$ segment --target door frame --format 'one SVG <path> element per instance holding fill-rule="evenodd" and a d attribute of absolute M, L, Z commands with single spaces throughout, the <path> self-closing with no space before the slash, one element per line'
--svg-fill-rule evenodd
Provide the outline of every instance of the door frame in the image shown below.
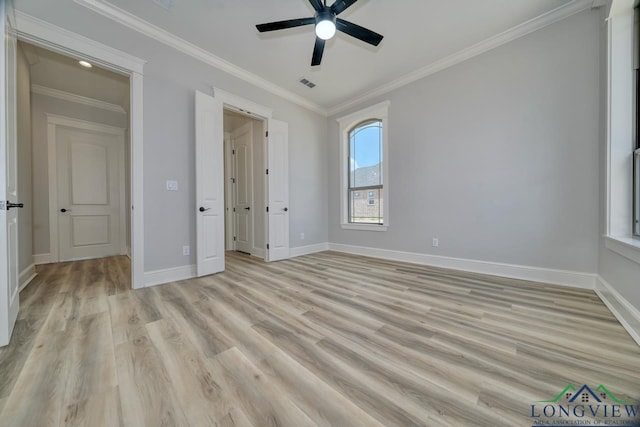
<path fill-rule="evenodd" d="M 231 210 L 233 206 L 233 184 L 231 179 L 234 174 L 234 168 L 232 152 L 231 132 L 225 132 L 224 135 L 225 170 L 225 189 L 224 187 L 225 195 L 225 250 L 230 250 L 235 251 L 235 243 L 233 240 L 233 234 L 235 227 L 233 215 Z"/>
<path fill-rule="evenodd" d="M 237 188 L 236 183 L 233 179 L 237 180 L 237 172 L 235 158 L 233 152 L 235 145 L 232 132 L 225 132 L 225 148 L 228 152 L 225 156 L 225 161 L 229 161 L 231 168 L 225 169 L 225 201 L 231 204 L 226 207 L 233 209 L 237 203 Z M 255 250 L 255 209 L 256 209 L 253 168 L 255 166 L 253 162 L 254 157 L 253 134 L 254 130 L 252 120 L 256 116 L 246 116 L 247 122 L 240 127 L 249 127 L 251 130 L 251 179 L 251 199 L 250 222 L 251 230 L 250 249 L 249 254 L 255 256 L 260 255 L 264 257 L 264 254 L 258 254 Z M 237 250 L 237 241 L 232 238 L 238 234 L 236 229 L 237 223 L 233 210 L 226 210 L 225 213 L 230 219 L 224 232 L 231 234 L 225 237 L 225 241 L 231 243 L 229 246 L 235 251 Z"/>
<path fill-rule="evenodd" d="M 144 272 L 144 208 L 143 185 L 143 71 L 146 61 L 111 47 L 16 10 L 16 28 L 18 39 L 76 59 L 84 59 L 109 70 L 130 77 L 130 110 L 129 115 L 131 186 L 130 190 L 131 200 L 131 280 L 132 288 L 136 289 L 145 287 Z"/>
<path fill-rule="evenodd" d="M 212 87 L 214 98 L 220 100 L 223 107 L 222 111 L 223 115 L 220 119 L 223 124 L 224 122 L 224 110 L 229 110 L 263 122 L 263 132 L 268 131 L 269 126 L 269 122 L 272 118 L 273 110 L 249 100 L 232 94 L 216 87 Z M 263 170 L 268 169 L 267 137 L 263 134 L 263 142 L 262 146 L 264 150 L 263 161 Z M 253 243 L 252 251 L 252 255 L 256 255 L 267 260 L 268 258 L 268 251 L 265 247 L 261 249 L 261 253 L 253 254 L 255 247 Z M 268 242 L 269 228 L 268 215 L 265 215 L 264 221 L 265 239 L 265 243 Z M 263 179 L 263 190 L 265 197 L 265 202 L 268 201 L 268 178 Z M 222 130 L 223 139 L 222 143 L 225 144 L 225 137 L 227 133 Z M 255 192 L 254 190 L 253 203 L 255 206 Z M 225 193 L 229 187 L 225 184 Z M 252 226 L 255 232 L 255 225 L 252 221 Z M 225 235 L 228 233 L 228 228 L 225 228 Z M 255 234 L 252 238 L 255 242 Z M 235 249 L 235 243 L 231 246 Z M 260 208 L 265 210 L 266 206 Z M 228 146 L 231 147 L 231 141 Z M 235 228 L 230 229 L 235 231 Z M 227 196 L 225 195 L 225 201 Z M 225 213 L 230 214 L 230 212 Z"/>
<path fill-rule="evenodd" d="M 48 167 L 49 191 L 49 226 L 50 248 L 50 262 L 60 262 L 59 249 L 58 178 L 57 161 L 57 128 L 64 127 L 90 131 L 119 137 L 123 150 L 118 156 L 119 199 L 120 207 L 119 211 L 120 231 L 120 243 L 119 254 L 124 256 L 127 252 L 126 239 L 126 187 L 124 171 L 125 164 L 124 155 L 124 143 L 125 129 L 118 127 L 52 114 L 46 112 L 47 123 Z"/>

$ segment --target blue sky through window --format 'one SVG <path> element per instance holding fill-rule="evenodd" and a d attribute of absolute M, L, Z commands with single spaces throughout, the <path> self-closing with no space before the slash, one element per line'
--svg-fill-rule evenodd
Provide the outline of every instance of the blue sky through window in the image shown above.
<path fill-rule="evenodd" d="M 381 122 L 373 122 L 357 128 L 352 131 L 350 135 L 350 144 L 351 166 L 352 170 L 365 167 L 377 165 L 381 162 Z"/>

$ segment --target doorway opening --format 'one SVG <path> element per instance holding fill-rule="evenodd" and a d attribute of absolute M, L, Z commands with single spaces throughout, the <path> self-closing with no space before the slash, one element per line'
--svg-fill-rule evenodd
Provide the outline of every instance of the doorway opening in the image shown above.
<path fill-rule="evenodd" d="M 35 274 L 35 265 L 116 256 L 131 256 L 131 188 L 130 77 L 98 66 L 20 40 L 17 46 L 17 93 L 18 193 L 25 206 L 18 215 L 19 239 L 20 288 L 26 287 Z"/>
<path fill-rule="evenodd" d="M 223 116 L 224 137 L 225 179 L 225 250 L 241 252 L 264 259 L 266 255 L 267 226 L 266 199 L 266 123 L 264 118 L 248 113 L 225 108 Z"/>

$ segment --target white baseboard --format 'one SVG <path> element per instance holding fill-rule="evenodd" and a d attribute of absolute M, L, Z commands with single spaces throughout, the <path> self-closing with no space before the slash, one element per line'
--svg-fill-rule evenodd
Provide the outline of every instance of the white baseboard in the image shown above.
<path fill-rule="evenodd" d="M 25 268 L 19 275 L 19 292 L 21 292 L 37 275 L 35 267 L 36 263 L 32 263 L 32 264 Z"/>
<path fill-rule="evenodd" d="M 477 273 L 552 284 L 587 289 L 595 289 L 597 275 L 595 274 L 517 265 L 466 259 L 382 249 L 330 243 L 328 249 L 336 251 L 384 259 L 452 269 Z"/>
<path fill-rule="evenodd" d="M 640 311 L 635 307 L 609 284 L 606 280 L 599 276 L 598 277 L 595 291 L 600 298 L 635 341 L 640 345 Z"/>
<path fill-rule="evenodd" d="M 144 273 L 144 279 L 145 287 L 153 286 L 171 282 L 189 279 L 196 277 L 196 265 L 187 265 L 185 266 L 177 267 L 147 272 Z"/>
<path fill-rule="evenodd" d="M 34 263 L 36 265 L 47 264 L 55 262 L 57 262 L 52 259 L 52 257 L 50 253 L 47 253 L 43 254 L 37 254 L 33 255 Z"/>
<path fill-rule="evenodd" d="M 305 246 L 300 247 L 290 248 L 290 257 L 296 257 L 310 254 L 329 250 L 329 243 L 325 242 L 323 243 Z"/>

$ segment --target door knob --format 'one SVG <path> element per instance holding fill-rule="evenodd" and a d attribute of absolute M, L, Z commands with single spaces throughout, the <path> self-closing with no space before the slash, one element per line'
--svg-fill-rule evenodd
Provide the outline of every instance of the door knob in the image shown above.
<path fill-rule="evenodd" d="M 245 207 L 244 210 L 250 210 L 250 207 Z"/>
<path fill-rule="evenodd" d="M 209 210 L 212 208 L 208 208 L 200 207 L 199 210 L 200 212 L 204 212 Z"/>
<path fill-rule="evenodd" d="M 61 211 L 60 212 L 64 213 L 67 212 L 72 212 L 70 211 L 72 210 L 63 208 L 59 210 Z"/>
<path fill-rule="evenodd" d="M 6 209 L 7 211 L 11 209 L 12 208 L 24 208 L 24 204 L 22 203 L 12 203 L 8 201 L 6 203 Z"/>
<path fill-rule="evenodd" d="M 288 208 L 286 207 L 284 208 L 283 209 L 284 212 L 288 212 Z"/>

